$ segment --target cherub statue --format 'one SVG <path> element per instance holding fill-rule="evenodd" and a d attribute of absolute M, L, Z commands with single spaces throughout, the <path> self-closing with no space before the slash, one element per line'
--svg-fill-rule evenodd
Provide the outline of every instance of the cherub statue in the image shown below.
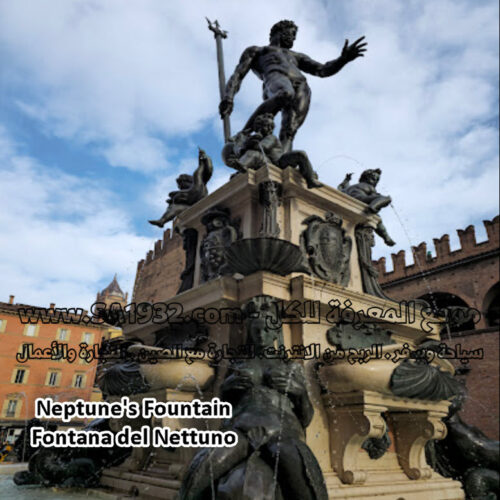
<path fill-rule="evenodd" d="M 299 363 L 270 358 L 264 354 L 274 347 L 276 342 L 283 344 L 282 332 L 279 326 L 279 308 L 274 298 L 267 296 L 256 296 L 242 308 L 246 319 L 247 343 L 254 348 L 256 356 L 249 359 L 236 361 L 230 365 L 221 389 L 221 398 L 233 404 L 233 417 L 223 423 L 222 428 L 232 430 L 238 434 L 238 441 L 235 447 L 204 448 L 195 455 L 184 478 L 179 496 L 181 500 L 200 500 L 214 497 L 238 500 L 252 498 L 266 500 L 327 500 L 328 495 L 320 467 L 314 455 L 305 442 L 305 429 L 312 420 L 313 408 L 308 395 L 303 367 Z"/>
<path fill-rule="evenodd" d="M 367 211 L 376 214 L 383 208 L 389 205 L 392 201 L 390 196 L 384 196 L 377 192 L 375 188 L 379 181 L 381 174 L 381 169 L 369 169 L 362 172 L 358 184 L 350 185 L 350 181 L 352 177 L 353 173 L 347 173 L 343 182 L 338 187 L 339 190 L 368 205 Z M 384 241 L 388 246 L 392 246 L 396 244 L 389 235 L 381 220 L 375 231 Z"/>
<path fill-rule="evenodd" d="M 181 174 L 176 180 L 179 190 L 169 193 L 169 197 L 166 201 L 169 207 L 159 220 L 149 220 L 150 224 L 162 227 L 168 222 L 172 220 L 185 210 L 203 198 L 207 196 L 208 192 L 206 186 L 212 175 L 213 171 L 213 166 L 211 158 L 203 150 L 199 148 L 199 164 L 193 175 Z"/>
<path fill-rule="evenodd" d="M 224 163 L 240 172 L 245 172 L 249 169 L 258 169 L 270 163 L 284 169 L 289 166 L 297 167 L 306 181 L 308 188 L 323 187 L 318 181 L 318 177 L 311 164 L 306 153 L 298 150 L 284 152 L 281 142 L 273 133 L 275 125 L 273 113 L 263 113 L 255 118 L 251 126 L 232 137 L 224 147 L 222 154 Z"/>

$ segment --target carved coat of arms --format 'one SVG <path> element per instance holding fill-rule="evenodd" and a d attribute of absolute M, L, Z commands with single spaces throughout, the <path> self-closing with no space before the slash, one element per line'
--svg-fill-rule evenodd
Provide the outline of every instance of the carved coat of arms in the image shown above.
<path fill-rule="evenodd" d="M 312 272 L 320 278 L 330 282 L 345 286 L 349 283 L 350 273 L 349 264 L 352 245 L 352 239 L 345 235 L 345 231 L 342 227 L 342 219 L 331 212 L 327 212 L 324 219 L 316 215 L 309 216 L 302 222 L 308 227 L 301 233 L 301 245 L 307 256 L 308 262 Z"/>

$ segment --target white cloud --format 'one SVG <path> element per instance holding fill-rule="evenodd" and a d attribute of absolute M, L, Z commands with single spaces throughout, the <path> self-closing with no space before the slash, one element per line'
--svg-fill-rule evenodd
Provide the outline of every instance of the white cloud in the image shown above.
<path fill-rule="evenodd" d="M 104 149 L 103 153 L 109 164 L 113 166 L 128 166 L 132 169 L 146 172 L 155 170 L 164 165 L 166 160 L 167 152 L 164 142 L 158 139 L 147 137 L 132 137 L 124 141 L 116 141 L 108 147 Z"/>
<path fill-rule="evenodd" d="M 43 126 L 47 134 L 89 145 L 100 151 L 110 164 L 147 172 L 155 189 L 147 195 L 155 216 L 160 216 L 167 193 L 175 188 L 174 178 L 183 169 L 191 173 L 196 162 L 195 145 L 180 156 L 175 149 L 176 138 L 185 138 L 207 126 L 221 133 L 221 124 L 217 116 L 218 92 L 214 42 L 203 17 L 217 18 L 230 35 L 224 42 L 226 73 L 229 77 L 245 46 L 267 44 L 269 27 L 280 18 L 294 19 L 299 26 L 296 49 L 322 62 L 337 57 L 344 40 L 366 35 L 369 46 L 366 57 L 352 63 L 330 79 L 308 78 L 313 93 L 309 116 L 297 135 L 296 147 L 307 151 L 323 182 L 336 186 L 349 170 L 359 175 L 364 168 L 382 167 L 381 192 L 390 194 L 403 225 L 389 207 L 382 214 L 399 250 L 415 244 L 493 216 L 498 212 L 498 125 L 498 4 L 494 1 L 440 1 L 354 0 L 335 2 L 292 0 L 242 2 L 191 0 L 187 2 L 142 1 L 134 2 L 84 0 L 40 2 L 19 0 L 0 4 L 0 50 L 10 69 L 4 73 L 6 86 L 20 86 L 19 107 Z M 107 220 L 85 212 L 85 196 L 70 201 L 60 194 L 55 207 L 48 190 L 29 188 L 33 217 L 52 217 L 56 206 L 64 205 L 69 211 L 83 210 L 82 220 L 101 224 L 112 235 L 114 213 Z M 261 84 L 254 75 L 248 74 L 236 99 L 231 129 L 236 132 L 261 99 Z M 16 158 L 15 168 L 27 179 L 32 160 Z M 209 187 L 213 190 L 228 174 L 217 169 Z M 374 256 L 386 255 L 391 251 L 378 242 Z M 139 260 L 144 252 L 138 252 L 133 259 Z"/>
<path fill-rule="evenodd" d="M 20 302 L 49 307 L 48 302 L 54 302 L 59 306 L 88 308 L 94 301 L 98 286 L 112 277 L 113 272 L 119 272 L 119 280 L 124 290 L 132 290 L 136 261 L 151 245 L 148 239 L 134 235 L 127 215 L 121 208 L 113 208 L 116 196 L 101 187 L 94 181 L 66 174 L 57 169 L 41 165 L 31 158 L 19 154 L 4 129 L 0 128 L 0 164 L 2 209 L 0 213 L 0 300 L 7 300 L 8 295 L 14 294 Z"/>
<path fill-rule="evenodd" d="M 0 45 L 9 62 L 9 72 L 4 74 L 10 85 L 16 85 L 27 92 L 18 99 L 19 108 L 41 122 L 47 133 L 97 147 L 112 165 L 125 166 L 137 170 L 165 169 L 168 165 L 168 151 L 151 138 L 170 140 L 195 132 L 215 114 L 219 98 L 214 40 L 207 27 L 204 15 L 219 19 L 231 32 L 225 46 L 228 71 L 232 69 L 244 44 L 267 43 L 269 26 L 284 16 L 298 18 L 308 16 L 302 2 L 281 0 L 272 4 L 257 3 L 242 16 L 242 6 L 226 0 L 215 5 L 203 0 L 184 2 L 165 2 L 158 0 L 135 2 L 80 0 L 71 2 L 56 0 L 44 4 L 27 0 L 0 4 Z M 248 79 L 238 99 L 241 105 L 254 106 L 256 93 L 260 94 L 260 83 L 255 79 Z M 246 120 L 237 109 L 235 126 Z"/>

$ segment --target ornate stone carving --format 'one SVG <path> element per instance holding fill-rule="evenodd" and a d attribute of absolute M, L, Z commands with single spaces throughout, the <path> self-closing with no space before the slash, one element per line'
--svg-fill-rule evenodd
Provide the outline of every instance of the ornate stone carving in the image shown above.
<path fill-rule="evenodd" d="M 282 187 L 280 183 L 273 181 L 267 181 L 259 184 L 259 198 L 260 202 L 263 206 L 263 218 L 260 231 L 260 235 L 264 237 L 270 237 L 279 238 L 280 230 L 277 217 L 277 208 L 281 205 Z"/>
<path fill-rule="evenodd" d="M 166 327 L 155 332 L 155 339 L 154 346 L 159 347 L 166 348 L 174 346 L 181 346 L 186 349 L 197 347 L 207 340 L 208 336 L 208 330 L 206 326 L 199 323 L 192 319 L 169 323 Z"/>
<path fill-rule="evenodd" d="M 192 228 L 187 228 L 182 231 L 183 244 L 183 248 L 185 252 L 185 268 L 181 274 L 181 284 L 177 292 L 178 294 L 193 287 L 195 266 L 197 244 L 198 240 L 198 233 L 196 229 Z"/>
<path fill-rule="evenodd" d="M 345 393 L 353 391 L 368 390 L 409 400 L 442 401 L 454 396 L 459 388 L 459 382 L 452 377 L 454 371 L 453 366 L 448 360 L 437 358 L 427 361 L 422 352 L 416 352 L 417 359 L 407 359 L 413 354 L 408 345 L 391 342 L 381 346 L 367 338 L 358 340 L 355 333 L 345 335 L 342 331 L 331 330 L 328 336 L 329 343 L 348 352 L 341 351 L 339 358 L 325 350 L 323 358 L 324 364 L 320 364 L 318 373 L 322 386 L 337 393 Z"/>
<path fill-rule="evenodd" d="M 223 207 L 217 206 L 212 208 L 202 217 L 201 222 L 205 225 L 207 232 L 202 241 L 200 249 L 201 265 L 201 281 L 205 282 L 231 272 L 226 260 L 225 251 L 232 243 L 240 238 L 239 220 L 230 220 L 230 209 Z"/>
<path fill-rule="evenodd" d="M 181 174 L 176 180 L 179 190 L 169 193 L 169 197 L 166 201 L 168 205 L 167 209 L 160 219 L 156 220 L 149 220 L 150 223 L 159 227 L 163 227 L 166 223 L 172 220 L 185 210 L 203 198 L 207 196 L 208 192 L 206 186 L 212 175 L 213 171 L 213 166 L 211 158 L 201 149 L 199 149 L 199 164 L 193 175 Z"/>
<path fill-rule="evenodd" d="M 138 363 L 127 361 L 128 362 L 115 363 L 108 366 L 104 365 L 101 369 L 97 380 L 99 387 L 104 395 L 109 396 L 123 396 L 147 392 L 150 388 L 141 371 Z"/>
<path fill-rule="evenodd" d="M 340 394 L 328 390 L 322 397 L 328 414 L 330 438 L 330 447 L 332 466 L 344 483 L 351 484 L 361 484 L 366 481 L 369 471 L 365 468 L 366 462 L 358 462 L 361 445 L 366 449 L 367 442 L 377 442 L 384 445 L 378 450 L 379 454 L 385 450 L 389 443 L 385 436 L 388 426 L 393 430 L 395 450 L 400 466 L 410 479 L 430 479 L 432 474 L 426 462 L 424 449 L 427 442 L 432 439 L 444 439 L 447 430 L 441 420 L 447 415 L 448 402 L 434 402 L 422 400 L 407 400 L 370 391 L 356 391 Z"/>
<path fill-rule="evenodd" d="M 352 405 L 337 395 L 333 401 L 331 394 L 324 394 L 323 399 L 329 416 L 330 426 L 330 446 L 332 466 L 344 483 L 351 484 L 363 484 L 367 478 L 367 472 L 358 465 L 358 452 L 362 445 L 370 438 L 383 438 L 387 430 L 386 423 L 381 413 L 388 409 L 378 405 L 363 404 Z"/>
<path fill-rule="evenodd" d="M 355 326 L 349 323 L 341 323 L 332 327 L 327 330 L 327 339 L 330 344 L 337 347 L 342 350 L 368 348 L 376 344 L 386 345 L 395 344 L 395 342 L 392 338 L 392 332 L 377 325 L 372 323 L 366 323 Z"/>
<path fill-rule="evenodd" d="M 448 372 L 443 372 L 436 367 L 431 365 L 425 360 L 421 361 L 405 360 L 397 366 L 391 376 L 390 387 L 393 394 L 399 397 L 414 398 L 436 401 L 445 400 L 456 395 L 461 383 Z"/>
<path fill-rule="evenodd" d="M 234 242 L 226 252 L 227 263 L 233 272 L 248 275 L 261 270 L 269 271 L 280 275 L 285 276 L 293 272 L 310 272 L 304 261 L 303 253 L 299 247 L 285 240 L 267 237 L 255 238 L 242 239 Z"/>
<path fill-rule="evenodd" d="M 327 212 L 324 219 L 316 215 L 309 216 L 302 222 L 308 227 L 301 233 L 301 245 L 307 256 L 311 270 L 319 277 L 327 281 L 345 286 L 348 284 L 350 276 L 349 262 L 352 246 L 352 242 L 351 238 L 345 235 L 345 231 L 342 227 L 342 219 L 331 212 Z"/>
<path fill-rule="evenodd" d="M 425 453 L 425 446 L 427 442 L 433 439 L 442 440 L 447 434 L 446 426 L 441 420 L 443 416 L 440 412 L 428 411 L 421 412 L 401 413 L 390 413 L 388 418 L 390 419 L 394 433 L 395 443 L 399 464 L 410 479 L 429 479 L 432 475 L 432 470 L 426 462 Z"/>

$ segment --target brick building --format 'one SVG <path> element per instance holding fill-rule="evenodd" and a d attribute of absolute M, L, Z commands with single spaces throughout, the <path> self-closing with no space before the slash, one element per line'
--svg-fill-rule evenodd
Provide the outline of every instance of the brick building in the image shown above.
<path fill-rule="evenodd" d="M 141 260 L 138 264 L 134 288 L 133 301 L 137 303 L 144 302 L 149 302 L 153 303 L 163 301 L 175 295 L 181 283 L 180 277 L 185 265 L 185 253 L 183 249 L 183 244 L 181 236 L 177 233 L 168 229 L 164 231 L 163 239 L 157 240 L 153 250 L 149 251 L 145 259 Z"/>
<path fill-rule="evenodd" d="M 0 302 L 0 442 L 6 440 L 13 441 L 25 425 L 25 421 L 35 417 L 35 399 L 39 397 L 50 397 L 59 401 L 66 401 L 79 399 L 92 400 L 97 360 L 89 361 L 78 358 L 71 363 L 65 359 L 30 359 L 23 363 L 16 359 L 16 353 L 22 353 L 24 344 L 33 344 L 33 348 L 50 348 L 53 340 L 65 345 L 79 353 L 80 343 L 84 342 L 89 345 L 100 344 L 104 333 L 109 329 L 109 325 L 58 322 L 49 310 L 56 306 L 51 304 L 47 314 L 45 309 L 27 305 L 15 303 L 12 295 L 8 303 Z M 45 323 L 41 321 L 34 323 L 21 322 L 19 313 L 21 309 L 31 309 L 27 316 L 34 319 L 33 312 L 41 311 L 46 319 L 54 318 L 55 323 Z M 57 423 L 64 425 L 76 425 Z"/>
<path fill-rule="evenodd" d="M 484 360 L 472 360 L 466 365 L 469 370 L 465 377 L 469 394 L 469 398 L 462 413 L 467 422 L 478 427 L 490 437 L 498 440 L 499 402 L 499 334 L 500 316 L 499 215 L 492 220 L 483 222 L 487 233 L 487 241 L 476 243 L 475 227 L 471 225 L 465 229 L 457 231 L 461 246 L 458 250 L 451 251 L 448 233 L 433 240 L 436 256 L 432 256 L 424 242 L 413 248 L 414 264 L 406 265 L 404 249 L 392 255 L 393 270 L 387 273 L 385 257 L 374 262 L 379 274 L 379 281 L 384 291 L 389 297 L 399 300 L 420 298 L 428 301 L 433 308 L 438 309 L 448 306 L 463 306 L 477 309 L 482 314 L 479 322 L 470 321 L 460 327 L 444 328 L 442 338 L 449 344 L 455 346 L 460 343 L 463 349 L 484 348 Z"/>

